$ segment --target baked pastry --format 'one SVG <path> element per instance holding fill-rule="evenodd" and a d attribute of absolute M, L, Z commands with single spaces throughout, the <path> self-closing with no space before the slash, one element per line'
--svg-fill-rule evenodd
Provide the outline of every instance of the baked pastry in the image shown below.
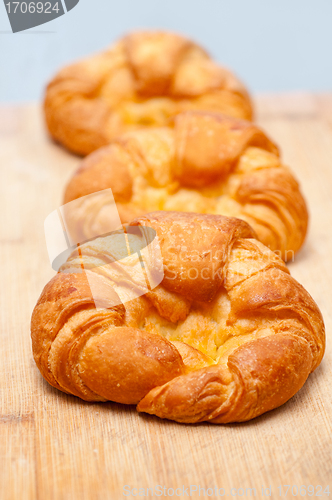
<path fill-rule="evenodd" d="M 302 387 L 308 376 L 321 362 L 325 346 L 324 324 L 318 307 L 304 288 L 291 277 L 283 261 L 255 238 L 254 232 L 246 222 L 217 215 L 168 212 L 155 212 L 138 218 L 128 226 L 143 229 L 152 228 L 157 235 L 163 261 L 164 277 L 158 286 L 129 301 L 118 299 L 127 296 L 127 292 L 142 286 L 131 266 L 119 261 L 120 250 L 113 234 L 85 243 L 71 255 L 62 269 L 45 287 L 33 312 L 31 326 L 34 358 L 43 376 L 54 387 L 88 401 L 114 401 L 127 404 L 136 404 L 139 411 L 178 421 L 191 423 L 205 421 L 223 423 L 249 420 L 286 402 Z M 88 274 L 93 275 L 96 287 L 93 297 L 89 285 Z M 104 307 L 95 308 L 95 300 L 103 301 Z M 119 274 L 119 266 L 123 266 L 123 279 Z"/>
<path fill-rule="evenodd" d="M 278 251 L 283 259 L 290 260 L 302 245 L 307 231 L 308 216 L 306 205 L 297 183 L 289 169 L 282 164 L 277 147 L 260 128 L 250 122 L 214 113 L 192 111 L 177 115 L 174 128 L 149 128 L 125 134 L 111 144 L 93 153 L 86 158 L 67 186 L 64 197 L 64 203 L 107 188 L 111 188 L 123 223 L 140 214 L 156 210 L 179 211 L 219 214 L 237 217 L 247 221 L 255 230 L 259 240 L 274 251 Z M 73 219 L 72 229 L 79 242 L 91 237 L 90 226 L 96 223 L 101 225 L 101 233 L 107 231 L 108 221 L 106 215 L 107 197 L 97 205 L 82 199 L 80 208 L 77 202 L 76 223 Z"/>
<path fill-rule="evenodd" d="M 219 111 L 232 116 L 248 119 L 252 119 L 252 105 L 246 89 L 232 73 L 216 64 L 201 47 L 186 38 L 170 32 L 154 32 L 144 31 L 131 33 L 121 39 L 109 49 L 62 69 L 53 79 L 47 87 L 44 106 L 47 126 L 52 137 L 75 153 L 86 155 L 98 148 L 109 143 L 119 134 L 136 128 L 154 125 L 160 126 L 166 125 L 170 117 L 181 111 L 192 109 Z"/>

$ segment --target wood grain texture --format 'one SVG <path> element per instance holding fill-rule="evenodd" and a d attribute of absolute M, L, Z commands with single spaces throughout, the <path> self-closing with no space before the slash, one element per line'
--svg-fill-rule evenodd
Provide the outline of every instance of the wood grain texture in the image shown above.
<path fill-rule="evenodd" d="M 63 187 L 80 161 L 55 145 L 46 137 L 39 108 L 34 104 L 17 107 L 0 106 L 0 260 L 1 276 L 0 303 L 1 360 L 0 395 L 0 500 L 88 500 L 115 500 L 123 498 L 123 485 L 146 488 L 160 484 L 172 488 L 193 485 L 224 488 L 228 494 L 231 488 L 257 488 L 256 498 L 262 498 L 261 486 L 271 486 L 272 498 L 277 498 L 279 484 L 313 485 L 320 484 L 324 487 L 332 480 L 332 388 L 331 315 L 332 281 L 331 255 L 332 251 L 332 95 L 295 94 L 291 95 L 266 95 L 257 97 L 258 121 L 281 147 L 284 158 L 300 181 L 310 209 L 310 228 L 306 243 L 290 267 L 292 274 L 311 294 L 322 310 L 327 330 L 327 351 L 321 366 L 311 375 L 302 390 L 284 406 L 247 423 L 213 426 L 209 424 L 183 425 L 137 414 L 134 408 L 112 403 L 90 404 L 52 389 L 42 378 L 32 359 L 29 325 L 32 310 L 43 287 L 53 274 L 48 260 L 44 238 L 43 223 L 46 216 L 61 204 Z M 203 498 L 197 493 L 190 498 Z"/>

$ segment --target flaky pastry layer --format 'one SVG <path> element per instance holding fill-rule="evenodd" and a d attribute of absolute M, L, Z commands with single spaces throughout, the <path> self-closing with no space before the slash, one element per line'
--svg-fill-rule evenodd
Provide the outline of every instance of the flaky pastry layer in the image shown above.
<path fill-rule="evenodd" d="M 283 261 L 255 238 L 251 227 L 242 220 L 215 215 L 169 212 L 155 212 L 135 219 L 130 225 L 153 228 L 156 232 L 163 261 L 164 277 L 161 283 L 137 298 L 121 303 L 118 297 L 126 297 L 128 290 L 143 285 L 128 263 L 122 263 L 109 236 L 85 243 L 71 255 L 62 269 L 45 287 L 32 314 L 31 331 L 34 358 L 44 378 L 54 387 L 88 401 L 112 401 L 137 405 L 137 410 L 181 422 L 191 423 L 205 421 L 223 423 L 249 420 L 286 402 L 302 387 L 308 376 L 321 362 L 325 347 L 324 323 L 319 309 L 307 291 L 291 277 Z M 91 292 L 91 275 L 96 283 L 94 297 Z M 100 307 L 94 307 L 97 299 Z"/>
<path fill-rule="evenodd" d="M 278 252 L 283 259 L 290 261 L 303 244 L 307 230 L 308 216 L 306 205 L 298 184 L 291 172 L 281 161 L 277 147 L 260 128 L 250 122 L 214 113 L 192 111 L 177 115 L 173 129 L 164 127 L 141 130 L 122 135 L 110 145 L 100 149 L 84 159 L 80 167 L 67 186 L 64 198 L 64 204 L 92 193 L 111 188 L 123 223 L 140 214 L 156 210 L 208 213 L 237 217 L 248 222 L 256 232 L 258 239 L 271 249 Z M 91 237 L 91 226 L 97 224 L 101 234 L 108 231 L 110 223 L 107 213 L 108 200 L 106 198 L 98 204 L 83 198 L 81 204 L 77 203 L 71 229 L 77 242 Z"/>

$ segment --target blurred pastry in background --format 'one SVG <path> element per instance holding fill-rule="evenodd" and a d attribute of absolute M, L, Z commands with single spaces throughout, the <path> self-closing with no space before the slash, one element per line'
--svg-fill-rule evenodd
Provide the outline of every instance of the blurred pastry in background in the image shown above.
<path fill-rule="evenodd" d="M 255 231 L 259 240 L 286 260 L 290 260 L 303 244 L 307 230 L 308 216 L 306 205 L 298 184 L 290 170 L 281 161 L 278 148 L 259 127 L 250 122 L 215 113 L 190 111 L 175 116 L 174 127 L 151 127 L 130 132 L 119 137 L 111 144 L 96 151 L 84 159 L 80 167 L 67 186 L 64 198 L 64 204 L 77 199 L 76 208 L 72 215 L 71 228 L 77 241 L 85 241 L 93 236 L 92 227 L 98 224 L 99 235 L 108 230 L 109 224 L 107 204 L 115 202 L 123 223 L 141 214 L 156 210 L 191 212 L 206 214 L 218 214 L 240 218 L 248 222 Z M 113 192 L 114 200 L 101 195 L 99 204 L 95 199 L 90 202 L 86 195 L 109 189 Z"/>
<path fill-rule="evenodd" d="M 109 143 L 120 134 L 144 127 L 168 125 L 171 117 L 186 110 L 202 110 L 222 112 L 227 115 L 251 120 L 253 113 L 250 98 L 247 91 L 240 81 L 229 71 L 212 60 L 203 48 L 182 36 L 170 32 L 152 31 L 141 31 L 125 36 L 107 50 L 64 68 L 54 77 L 47 87 L 44 104 L 45 118 L 50 135 L 58 142 L 75 153 L 85 155 Z"/>

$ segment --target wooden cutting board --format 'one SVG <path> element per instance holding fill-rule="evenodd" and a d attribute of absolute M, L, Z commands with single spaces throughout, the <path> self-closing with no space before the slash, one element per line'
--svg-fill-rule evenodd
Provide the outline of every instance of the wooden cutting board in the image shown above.
<path fill-rule="evenodd" d="M 300 181 L 310 209 L 310 228 L 306 244 L 290 266 L 293 276 L 304 285 L 320 306 L 326 322 L 328 342 L 326 354 L 322 364 L 310 377 L 301 391 L 282 407 L 248 423 L 214 426 L 210 424 L 184 425 L 137 414 L 134 408 L 113 403 L 89 404 L 59 392 L 44 382 L 32 359 L 29 326 L 31 312 L 44 285 L 53 275 L 47 256 L 42 223 L 46 216 L 60 205 L 63 187 L 80 160 L 50 142 L 45 133 L 40 108 L 36 105 L 0 106 L 0 198 L 1 202 L 0 225 L 1 310 L 0 445 L 1 454 L 0 481 L 0 500 L 86 500 L 116 500 L 137 493 L 152 493 L 145 490 L 160 485 L 167 488 L 181 488 L 176 493 L 184 495 L 188 486 L 193 485 L 191 498 L 200 498 L 193 488 L 225 488 L 225 496 L 250 496 L 248 488 L 256 488 L 256 498 L 264 498 L 260 489 L 271 487 L 272 498 L 279 498 L 279 485 L 321 485 L 324 490 L 329 482 L 332 492 L 332 367 L 331 338 L 332 312 L 332 95 L 293 94 L 257 96 L 258 120 L 281 147 L 285 159 Z M 132 488 L 146 488 L 140 492 Z"/>

